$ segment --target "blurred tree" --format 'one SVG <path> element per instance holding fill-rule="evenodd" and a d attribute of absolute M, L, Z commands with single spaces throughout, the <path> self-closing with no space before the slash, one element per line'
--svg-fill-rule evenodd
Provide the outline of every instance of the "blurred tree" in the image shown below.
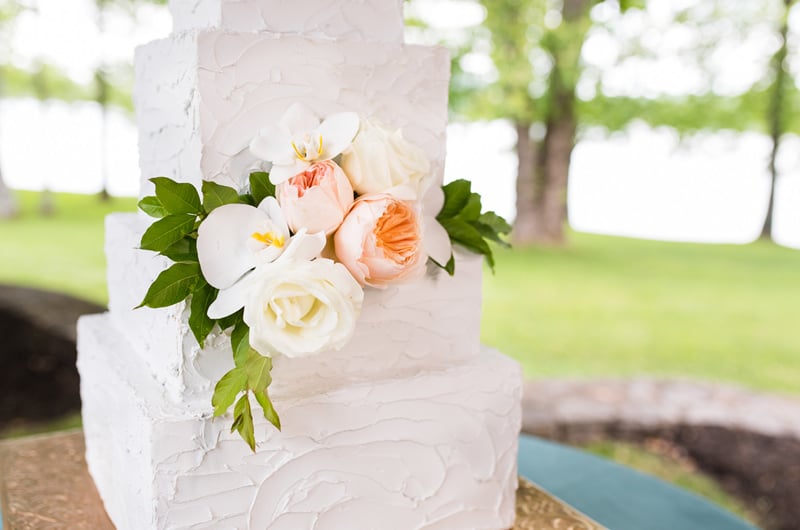
<path fill-rule="evenodd" d="M 565 239 L 566 199 L 568 173 L 578 125 L 576 87 L 581 74 L 581 51 L 587 34 L 592 25 L 590 10 L 599 0 L 563 0 L 559 3 L 542 0 L 479 0 L 486 13 L 484 26 L 495 71 L 494 81 L 476 90 L 481 84 L 456 78 L 453 97 L 456 111 L 477 119 L 509 118 L 513 123 L 517 134 L 518 171 L 516 184 L 517 196 L 513 238 L 517 245 L 542 244 L 562 244 Z M 630 1 L 613 2 L 623 10 L 630 8 Z"/>
<path fill-rule="evenodd" d="M 783 137 L 787 130 L 787 108 L 791 103 L 788 98 L 793 82 L 788 72 L 787 53 L 788 55 L 789 13 L 796 0 L 782 0 L 784 7 L 778 32 L 780 44 L 771 61 L 771 67 L 773 79 L 769 92 L 769 105 L 767 113 L 767 124 L 772 146 L 769 159 L 770 189 L 767 210 L 761 233 L 761 238 L 768 239 L 772 238 L 775 195 L 778 173 L 776 161 Z"/>
<path fill-rule="evenodd" d="M 125 76 L 130 71 L 130 67 L 112 69 L 101 53 L 99 62 L 95 70 L 94 79 L 95 83 L 94 100 L 100 107 L 102 119 L 101 132 L 102 145 L 100 151 L 101 161 L 101 177 L 102 187 L 99 197 L 104 201 L 109 199 L 108 185 L 109 181 L 107 152 L 109 111 L 114 102 L 114 74 L 124 79 L 125 86 L 129 86 L 130 75 Z M 97 24 L 101 37 L 105 35 L 107 27 L 107 18 L 112 10 L 123 13 L 135 18 L 138 5 L 147 3 L 162 5 L 166 4 L 168 0 L 94 0 L 97 8 Z"/>
<path fill-rule="evenodd" d="M 456 114 L 469 119 L 509 119 L 516 129 L 518 158 L 517 211 L 513 234 L 516 244 L 561 244 L 565 236 L 567 180 L 571 154 L 578 130 L 598 125 L 607 131 L 623 130 L 636 119 L 655 127 L 668 126 L 684 136 L 701 131 L 728 129 L 736 131 L 760 130 L 779 140 L 784 132 L 800 133 L 800 121 L 798 89 L 786 72 L 786 37 L 779 35 L 782 46 L 775 51 L 770 72 L 747 88 L 718 90 L 718 52 L 725 46 L 741 44 L 752 32 L 776 18 L 776 4 L 781 4 L 781 31 L 786 31 L 787 13 L 795 0 L 725 0 L 689 2 L 673 9 L 671 28 L 685 28 L 680 49 L 675 52 L 688 74 L 702 79 L 697 87 L 683 94 L 660 92 L 639 94 L 607 93 L 602 82 L 604 71 L 590 70 L 582 56 L 587 38 L 601 31 L 623 48 L 614 67 L 626 62 L 658 61 L 660 38 L 643 26 L 641 35 L 618 37 L 615 33 L 629 8 L 645 8 L 645 1 L 604 0 L 477 0 L 486 11 L 482 27 L 472 30 L 467 39 L 442 38 L 453 54 L 453 80 L 451 84 L 451 107 Z M 462 66 L 471 56 L 489 52 L 494 70 L 489 74 L 470 73 Z M 587 87 L 580 98 L 575 95 L 580 80 Z M 603 7 L 605 22 L 591 14 Z M 773 141 L 772 174 L 778 143 Z"/>
<path fill-rule="evenodd" d="M 0 3 L 0 55 L 8 56 L 10 49 L 10 45 L 8 37 L 10 33 L 10 24 L 15 18 L 21 9 L 18 5 L 7 0 L 2 0 Z M 0 161 L 0 219 L 5 219 L 14 217 L 18 214 L 19 208 L 15 197 L 5 183 L 2 170 L 1 159 Z M 4 91 L 4 77 L 0 70 L 0 99 Z"/>

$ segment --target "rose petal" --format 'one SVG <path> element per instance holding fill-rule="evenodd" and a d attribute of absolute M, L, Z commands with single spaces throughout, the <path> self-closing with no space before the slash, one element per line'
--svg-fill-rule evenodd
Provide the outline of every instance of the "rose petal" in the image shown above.
<path fill-rule="evenodd" d="M 296 157 L 291 164 L 283 165 L 274 164 L 270 172 L 270 180 L 273 184 L 277 185 L 302 172 L 311 165 L 310 163 L 299 160 Z"/>
<path fill-rule="evenodd" d="M 245 306 L 248 296 L 251 291 L 255 274 L 250 272 L 228 288 L 220 290 L 214 302 L 209 306 L 207 314 L 209 318 L 214 319 L 223 318 L 232 314 Z"/>
<path fill-rule="evenodd" d="M 360 121 L 358 115 L 352 111 L 333 114 L 326 118 L 318 128 L 317 131 L 322 137 L 324 150 L 322 157 L 326 159 L 330 159 L 335 157 L 344 151 L 352 142 L 359 128 Z"/>
<path fill-rule="evenodd" d="M 280 120 L 280 124 L 288 128 L 292 136 L 312 131 L 320 125 L 320 120 L 312 111 L 305 106 L 299 103 L 295 103 L 289 107 Z"/>
<path fill-rule="evenodd" d="M 442 266 L 446 265 L 452 254 L 452 244 L 449 235 L 445 229 L 438 221 L 431 217 L 426 217 L 424 221 L 423 233 L 423 249 L 427 255 Z"/>
<path fill-rule="evenodd" d="M 286 165 L 291 163 L 296 157 L 291 144 L 292 140 L 291 132 L 287 127 L 279 125 L 271 125 L 262 128 L 250 143 L 250 152 L 261 160 L 269 161 L 279 165 Z"/>

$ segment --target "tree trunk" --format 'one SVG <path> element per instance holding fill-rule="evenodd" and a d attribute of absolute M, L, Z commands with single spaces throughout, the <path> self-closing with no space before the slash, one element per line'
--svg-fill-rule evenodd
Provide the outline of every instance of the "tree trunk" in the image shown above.
<path fill-rule="evenodd" d="M 536 236 L 539 224 L 537 202 L 537 191 L 535 165 L 538 157 L 536 152 L 537 146 L 530 137 L 530 124 L 524 123 L 516 123 L 517 139 L 518 169 L 516 184 L 516 216 L 513 228 L 513 239 L 515 244 L 524 245 L 536 240 Z"/>
<path fill-rule="evenodd" d="M 1 170 L 0 172 L 0 219 L 9 219 L 17 216 L 19 212 L 16 199 L 9 188 L 6 185 L 3 179 Z"/>
<path fill-rule="evenodd" d="M 578 76 L 580 51 L 585 34 L 582 25 L 590 7 L 587 0 L 564 0 L 562 7 L 563 23 L 574 31 L 563 36 L 560 43 L 554 41 L 554 47 L 550 51 L 553 63 L 549 79 L 549 102 L 544 119 L 546 129 L 545 136 L 540 145 L 530 141 L 527 126 L 517 125 L 518 141 L 519 169 L 517 185 L 517 220 L 514 227 L 514 242 L 518 245 L 563 245 L 566 239 L 565 228 L 567 217 L 567 186 L 572 151 L 574 147 L 577 125 L 575 110 L 575 84 Z"/>
<path fill-rule="evenodd" d="M 779 32 L 781 44 L 772 59 L 774 72 L 774 82 L 771 92 L 767 118 L 772 146 L 769 159 L 770 187 L 767 209 L 760 236 L 763 239 L 772 239 L 773 221 L 776 185 L 778 177 L 776 160 L 784 130 L 783 116 L 786 111 L 785 107 L 786 61 L 788 47 L 787 43 L 788 29 L 788 14 L 794 0 L 785 0 L 785 10 L 783 14 L 783 18 Z"/>

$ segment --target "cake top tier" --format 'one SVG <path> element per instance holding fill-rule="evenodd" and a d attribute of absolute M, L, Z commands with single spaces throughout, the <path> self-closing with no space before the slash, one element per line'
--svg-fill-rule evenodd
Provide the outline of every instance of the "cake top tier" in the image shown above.
<path fill-rule="evenodd" d="M 169 4 L 174 20 L 174 31 L 179 32 L 193 29 L 214 28 L 243 32 L 264 31 L 327 39 L 367 41 L 401 44 L 403 39 L 403 23 L 402 0 L 170 0 Z"/>

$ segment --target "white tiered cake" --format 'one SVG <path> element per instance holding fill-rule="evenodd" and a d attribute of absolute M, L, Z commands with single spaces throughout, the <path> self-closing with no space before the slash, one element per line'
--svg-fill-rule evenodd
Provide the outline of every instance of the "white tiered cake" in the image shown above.
<path fill-rule="evenodd" d="M 119 529 L 171 528 L 344 529 L 502 529 L 512 527 L 515 509 L 517 441 L 520 425 L 521 376 L 517 363 L 479 345 L 481 266 L 479 257 L 457 253 L 456 275 L 430 274 L 420 281 L 383 290 L 368 289 L 354 336 L 345 348 L 306 358 L 275 357 L 270 394 L 284 426 L 280 433 L 263 418 L 256 423 L 256 453 L 229 431 L 231 418 L 212 418 L 211 398 L 214 382 L 233 366 L 229 339 L 220 332 L 200 348 L 189 330 L 185 304 L 163 309 L 132 309 L 168 261 L 135 248 L 149 221 L 140 214 L 118 214 L 106 220 L 110 313 L 80 319 L 78 349 L 88 466 L 111 518 Z M 354 109 L 402 129 L 407 138 L 424 149 L 440 182 L 444 161 L 449 61 L 444 49 L 402 45 L 402 0 L 171 0 L 176 33 L 137 50 L 136 96 L 144 195 L 151 189 L 147 178 L 163 175 L 199 186 L 202 179 L 235 186 L 254 161 L 245 146 L 263 124 L 278 120 L 287 107 L 299 101 L 321 115 Z"/>

